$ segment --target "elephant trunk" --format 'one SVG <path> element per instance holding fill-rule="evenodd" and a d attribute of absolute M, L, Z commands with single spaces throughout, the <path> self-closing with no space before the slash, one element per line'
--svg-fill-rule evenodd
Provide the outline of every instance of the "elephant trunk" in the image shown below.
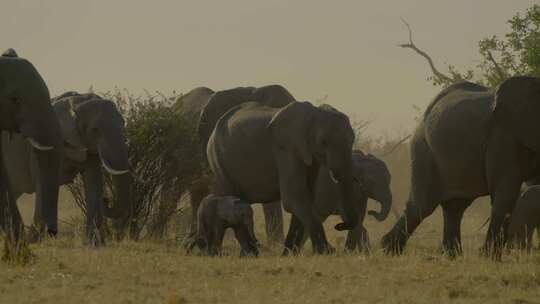
<path fill-rule="evenodd" d="M 353 162 L 349 153 L 348 159 L 352 160 L 338 167 L 338 169 L 333 169 L 333 165 L 329 164 L 329 172 L 331 180 L 337 185 L 341 198 L 341 203 L 339 207 L 341 211 L 341 216 L 344 222 L 336 225 L 335 229 L 340 231 L 353 229 L 357 226 L 359 219 L 357 208 L 357 204 L 355 199 L 353 183 L 352 165 L 350 164 Z"/>
<path fill-rule="evenodd" d="M 113 206 L 109 208 L 105 203 L 104 214 L 110 218 L 125 218 L 130 214 L 131 208 L 131 191 L 132 177 L 129 170 L 128 159 L 127 146 L 123 137 L 119 136 L 115 137 L 111 136 L 114 132 L 110 132 L 109 136 L 103 139 L 98 145 L 98 150 L 101 162 L 104 168 L 112 177 L 114 193 Z"/>
<path fill-rule="evenodd" d="M 115 198 L 114 196 L 112 208 L 105 204 L 104 209 L 104 216 L 115 219 L 125 219 L 131 212 L 131 190 L 132 178 L 130 174 L 124 174 L 120 175 L 114 175 L 112 178 Z"/>
<path fill-rule="evenodd" d="M 58 228 L 58 206 L 59 182 L 61 155 L 60 147 L 59 147 L 46 151 L 35 149 L 32 152 L 37 165 L 37 179 L 36 194 L 37 202 L 41 207 L 43 224 L 46 225 L 48 233 L 52 235 L 56 235 Z"/>
<path fill-rule="evenodd" d="M 382 198 L 378 199 L 375 199 L 381 204 L 381 208 L 380 211 L 370 210 L 367 213 L 374 217 L 377 221 L 385 221 L 388 216 L 392 208 L 392 194 L 390 193 L 386 193 Z"/>

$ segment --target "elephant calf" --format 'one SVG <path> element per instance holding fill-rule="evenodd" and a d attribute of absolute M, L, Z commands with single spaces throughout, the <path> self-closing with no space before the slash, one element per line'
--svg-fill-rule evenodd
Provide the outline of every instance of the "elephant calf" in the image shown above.
<path fill-rule="evenodd" d="M 511 245 L 517 245 L 521 250 L 526 248 L 529 252 L 532 247 L 532 237 L 535 229 L 540 228 L 540 186 L 532 186 L 526 189 L 521 195 L 517 202 L 511 217 L 508 232 L 509 241 Z"/>
<path fill-rule="evenodd" d="M 374 199 L 381 204 L 381 213 L 374 211 L 368 211 L 369 214 L 375 217 L 379 221 L 384 219 L 392 207 L 392 193 L 390 188 L 391 176 L 386 164 L 378 158 L 370 154 L 365 154 L 358 150 L 352 152 L 353 166 L 353 173 L 356 181 L 354 194 L 359 222 L 356 227 L 348 232 L 345 246 L 347 250 L 352 251 L 357 249 L 362 251 L 369 250 L 369 240 L 367 231 L 363 225 L 367 207 L 367 202 L 368 198 Z M 316 211 L 323 223 L 330 215 L 339 215 L 338 203 L 335 201 L 340 199 L 339 193 L 336 185 L 332 182 L 328 169 L 322 166 L 319 170 L 316 186 L 315 205 Z M 309 236 L 305 233 L 303 243 Z"/>
<path fill-rule="evenodd" d="M 253 224 L 253 212 L 250 204 L 242 200 L 232 196 L 217 196 L 210 194 L 202 200 L 197 213 L 197 236 L 188 247 L 188 253 L 190 253 L 196 245 L 201 250 L 206 251 L 208 255 L 214 256 L 220 254 L 225 231 L 228 228 L 232 228 L 241 247 L 241 256 L 248 255 L 258 256 L 258 251 L 255 240 L 249 231 Z"/>

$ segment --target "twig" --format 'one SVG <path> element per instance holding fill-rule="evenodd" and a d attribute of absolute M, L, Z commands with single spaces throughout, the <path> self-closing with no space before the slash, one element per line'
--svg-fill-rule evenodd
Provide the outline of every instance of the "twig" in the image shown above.
<path fill-rule="evenodd" d="M 402 18 L 401 17 L 402 22 L 407 26 L 409 33 L 409 43 L 401 44 L 397 45 L 400 47 L 405 48 L 409 48 L 413 50 L 423 57 L 427 60 L 433 73 L 436 78 L 442 82 L 452 82 L 452 78 L 451 78 L 437 70 L 432 59 L 431 58 L 427 53 L 417 47 L 414 43 L 412 37 L 412 30 L 409 24 Z"/>
<path fill-rule="evenodd" d="M 393 147 L 386 152 L 382 154 L 384 155 L 382 156 L 387 156 L 395 151 L 397 148 L 398 147 L 412 136 L 411 133 L 400 140 L 395 144 L 392 146 Z"/>
<path fill-rule="evenodd" d="M 494 65 L 495 69 L 501 80 L 505 79 L 506 77 L 505 73 L 503 71 L 497 62 L 494 58 L 490 50 L 487 51 L 488 59 L 488 60 Z"/>

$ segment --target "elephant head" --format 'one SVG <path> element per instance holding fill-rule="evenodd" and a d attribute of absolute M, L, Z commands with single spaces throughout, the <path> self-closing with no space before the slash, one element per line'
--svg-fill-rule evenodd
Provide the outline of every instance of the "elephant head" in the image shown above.
<path fill-rule="evenodd" d="M 124 119 L 113 102 L 106 100 L 95 94 L 69 94 L 65 93 L 63 98 L 58 99 L 54 106 L 61 124 L 64 141 L 65 156 L 73 161 L 83 161 L 87 158 L 99 158 L 103 168 L 112 176 L 116 198 L 114 206 L 110 208 L 106 206 L 105 211 L 105 216 L 116 218 L 124 217 L 129 212 L 130 204 L 130 190 L 132 179 L 129 169 L 127 148 L 124 125 Z"/>
<path fill-rule="evenodd" d="M 211 134 L 219 118 L 229 110 L 236 106 L 246 102 L 258 102 L 272 107 L 279 108 L 295 101 L 294 97 L 282 86 L 278 85 L 270 85 L 257 88 L 253 87 L 239 87 L 215 92 L 210 98 L 205 106 L 202 110 L 200 115 L 198 129 L 199 137 L 203 145 L 203 151 L 206 151 L 206 145 Z"/>
<path fill-rule="evenodd" d="M 0 56 L 0 130 L 19 133 L 26 138 L 33 148 L 32 152 L 37 161 L 38 173 L 37 180 L 38 186 L 37 199 L 41 201 L 44 207 L 43 214 L 44 223 L 51 234 L 57 232 L 57 217 L 58 183 L 61 156 L 60 151 L 62 139 L 59 125 L 52 107 L 49 92 L 45 82 L 32 64 L 25 59 L 19 58 L 14 50 L 10 49 Z"/>
<path fill-rule="evenodd" d="M 341 197 L 339 206 L 344 223 L 336 225 L 337 230 L 351 230 L 357 225 L 358 221 L 354 196 L 353 181 L 352 148 L 355 136 L 348 117 L 342 113 L 332 108 L 318 108 L 307 102 L 294 102 L 280 109 L 272 118 L 268 126 L 273 138 L 275 146 L 287 152 L 295 163 L 289 166 L 294 167 L 299 166 L 303 168 L 294 179 L 301 183 L 307 183 L 310 191 L 314 192 L 313 186 L 314 180 L 320 166 L 324 166 L 329 169 L 331 180 L 338 185 L 339 193 Z"/>
<path fill-rule="evenodd" d="M 519 76 L 510 78 L 501 84 L 496 91 L 493 109 L 493 113 L 496 124 L 509 132 L 523 145 L 536 153 L 540 152 L 540 121 L 538 118 L 540 114 L 540 78 L 525 76 Z"/>
<path fill-rule="evenodd" d="M 381 160 L 370 154 L 365 154 L 358 150 L 353 152 L 354 173 L 356 181 L 361 184 L 363 190 L 368 197 L 375 200 L 381 204 L 381 210 L 378 212 L 373 210 L 369 210 L 368 213 L 373 216 L 379 221 L 384 221 L 387 217 L 392 207 L 392 193 L 390 188 L 391 176 L 386 164 Z"/>

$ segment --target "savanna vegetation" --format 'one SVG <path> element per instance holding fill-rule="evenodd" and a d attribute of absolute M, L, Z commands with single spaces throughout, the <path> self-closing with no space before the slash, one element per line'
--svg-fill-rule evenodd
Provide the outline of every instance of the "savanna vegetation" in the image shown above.
<path fill-rule="evenodd" d="M 280 258 L 281 248 L 266 247 L 261 208 L 255 205 L 257 235 L 263 246 L 260 258 L 238 259 L 238 246 L 231 235 L 226 238 L 225 249 L 229 256 L 218 258 L 187 256 L 181 245 L 187 231 L 191 211 L 185 199 L 190 184 L 207 177 L 195 132 L 197 117 L 170 108 L 178 96 L 152 93 L 136 97 L 120 89 L 103 95 L 117 103 L 125 118 L 132 171 L 136 177 L 133 192 L 134 206 L 128 223 L 109 223 L 109 232 L 120 241 L 111 241 L 102 248 L 91 248 L 83 245 L 83 223 L 84 203 L 79 182 L 61 191 L 60 236 L 31 246 L 32 258 L 19 263 L 12 259 L 0 264 L 0 303 L 329 303 L 479 303 L 540 303 L 540 250 L 531 254 L 515 251 L 507 253 L 499 263 L 482 257 L 478 253 L 486 233 L 485 222 L 489 214 L 489 201 L 482 199 L 467 210 L 462 227 L 464 256 L 453 259 L 441 255 L 442 218 L 440 210 L 425 221 L 411 239 L 404 255 L 397 257 L 383 256 L 378 244 L 381 236 L 391 228 L 395 220 L 393 214 L 381 224 L 368 217 L 366 223 L 373 248 L 371 254 L 346 254 L 341 251 L 346 235 L 332 229 L 339 219 L 332 219 L 324 223 L 329 239 L 339 249 L 336 256 L 312 256 L 308 247 L 300 257 Z M 493 87 L 512 75 L 530 74 L 540 76 L 540 5 L 535 5 L 525 12 L 518 14 L 509 21 L 510 31 L 505 37 L 491 36 L 479 42 L 480 65 L 463 72 L 450 65 L 444 73 L 437 70 L 431 58 L 411 41 L 401 46 L 423 53 L 430 62 L 433 73 L 429 80 L 435 85 L 444 87 L 461 80 L 471 80 Z M 410 163 L 407 133 L 369 137 L 364 135 L 369 122 L 358 121 L 354 124 L 358 133 L 356 147 L 385 160 L 391 173 L 395 210 L 400 212 L 407 197 L 410 184 Z M 33 205 L 31 196 L 19 203 L 26 223 L 30 222 Z M 417 118 L 421 117 L 422 109 L 415 108 Z M 108 197 L 114 201 L 114 194 L 109 191 Z"/>

